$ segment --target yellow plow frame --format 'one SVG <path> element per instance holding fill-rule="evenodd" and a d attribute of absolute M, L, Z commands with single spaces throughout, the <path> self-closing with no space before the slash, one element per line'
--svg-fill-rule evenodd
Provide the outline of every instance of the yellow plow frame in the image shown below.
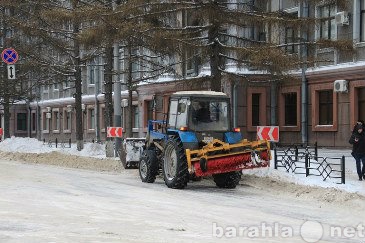
<path fill-rule="evenodd" d="M 186 154 L 188 165 L 189 174 L 194 172 L 194 164 L 201 161 L 203 159 L 208 163 L 213 160 L 216 159 L 245 154 L 250 156 L 250 161 L 244 160 L 242 164 L 249 162 L 255 162 L 259 163 L 264 162 L 269 163 L 271 157 L 270 148 L 270 144 L 268 141 L 264 140 L 253 141 L 251 142 L 245 139 L 235 144 L 231 144 L 223 142 L 219 139 L 215 139 L 200 149 L 194 150 L 186 149 Z M 263 151 L 267 151 L 267 158 L 261 159 L 260 157 L 260 161 L 252 161 L 251 156 L 254 154 L 258 155 Z M 259 165 L 254 167 L 260 167 Z"/>

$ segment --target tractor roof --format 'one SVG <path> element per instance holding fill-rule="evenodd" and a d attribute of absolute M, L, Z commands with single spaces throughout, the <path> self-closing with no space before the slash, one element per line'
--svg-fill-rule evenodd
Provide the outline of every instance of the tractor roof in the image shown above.
<path fill-rule="evenodd" d="M 222 97 L 226 98 L 228 97 L 225 93 L 221 92 L 209 91 L 180 91 L 172 94 L 172 97 L 176 96 L 181 97 L 181 96 L 196 97 Z"/>

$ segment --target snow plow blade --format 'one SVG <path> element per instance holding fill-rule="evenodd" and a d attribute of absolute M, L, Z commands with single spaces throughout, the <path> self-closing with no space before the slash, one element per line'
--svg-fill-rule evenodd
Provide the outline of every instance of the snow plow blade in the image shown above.
<path fill-rule="evenodd" d="M 270 145 L 268 141 L 262 140 L 250 142 L 246 140 L 243 140 L 236 144 L 231 144 L 225 143 L 215 138 L 213 141 L 209 143 L 201 149 L 195 150 L 186 149 L 186 153 L 188 165 L 189 173 L 194 174 L 198 177 L 224 173 L 234 171 L 239 171 L 245 169 L 250 169 L 269 166 L 271 157 L 270 150 Z"/>

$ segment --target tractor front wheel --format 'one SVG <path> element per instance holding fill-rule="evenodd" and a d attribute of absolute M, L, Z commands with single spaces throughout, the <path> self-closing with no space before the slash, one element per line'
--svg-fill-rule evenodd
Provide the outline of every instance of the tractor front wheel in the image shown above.
<path fill-rule="evenodd" d="M 187 183 L 189 180 L 189 175 L 187 161 L 182 142 L 179 138 L 170 138 L 165 145 L 164 149 L 163 160 L 162 166 L 163 166 L 162 172 L 163 170 L 165 184 L 170 188 L 182 189 L 186 187 Z"/>
<path fill-rule="evenodd" d="M 143 151 L 143 152 L 140 159 L 139 166 L 139 174 L 142 181 L 143 182 L 149 183 L 153 183 L 155 180 L 158 173 L 158 163 L 155 151 L 151 149 Z"/>
<path fill-rule="evenodd" d="M 228 173 L 217 174 L 213 175 L 214 181 L 219 188 L 234 188 L 238 185 L 241 178 L 241 173 L 236 171 L 232 172 L 228 172 Z"/>

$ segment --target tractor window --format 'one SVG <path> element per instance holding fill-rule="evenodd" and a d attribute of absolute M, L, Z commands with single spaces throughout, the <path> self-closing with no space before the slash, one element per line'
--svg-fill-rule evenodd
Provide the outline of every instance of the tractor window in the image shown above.
<path fill-rule="evenodd" d="M 177 100 L 171 100 L 170 104 L 169 117 L 169 121 L 168 123 L 169 127 L 175 127 L 176 123 L 177 110 L 178 102 Z"/>
<path fill-rule="evenodd" d="M 178 100 L 172 100 L 170 106 L 169 126 L 169 127 L 178 129 L 181 127 L 182 127 L 186 126 L 187 120 L 187 106 L 188 100 L 186 99 L 180 99 Z"/>
<path fill-rule="evenodd" d="M 224 131 L 228 130 L 229 126 L 228 117 L 228 106 L 227 102 L 223 101 L 207 101 L 195 100 L 191 102 L 191 110 L 190 123 L 189 128 L 198 131 L 207 131 L 211 130 L 218 131 Z"/>

